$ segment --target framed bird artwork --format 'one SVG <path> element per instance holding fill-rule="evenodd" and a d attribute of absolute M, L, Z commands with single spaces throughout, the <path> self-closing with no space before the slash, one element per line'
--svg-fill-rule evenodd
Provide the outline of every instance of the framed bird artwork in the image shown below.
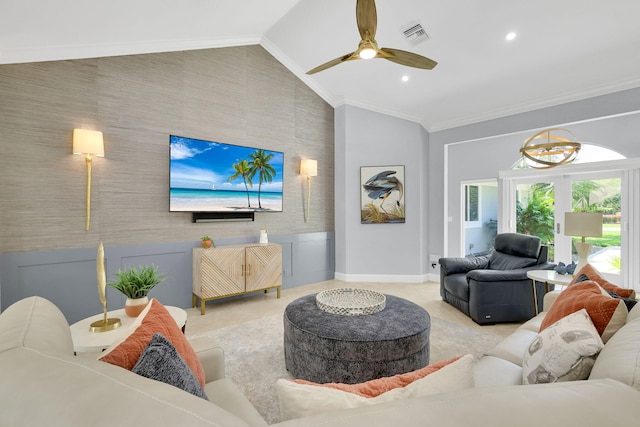
<path fill-rule="evenodd" d="M 397 223 L 405 223 L 404 183 L 405 177 L 404 166 L 362 166 L 360 170 L 361 190 L 361 223 L 366 224 Z"/>

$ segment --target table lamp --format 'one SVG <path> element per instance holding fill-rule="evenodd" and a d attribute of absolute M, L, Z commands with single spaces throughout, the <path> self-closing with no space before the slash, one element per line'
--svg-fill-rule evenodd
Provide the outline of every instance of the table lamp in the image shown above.
<path fill-rule="evenodd" d="M 574 242 L 575 247 L 579 257 L 579 261 L 574 272 L 578 273 L 582 268 L 588 264 L 588 257 L 593 244 L 585 241 L 586 237 L 602 237 L 602 213 L 588 212 L 565 212 L 565 235 L 570 236 L 581 236 L 581 242 Z"/>

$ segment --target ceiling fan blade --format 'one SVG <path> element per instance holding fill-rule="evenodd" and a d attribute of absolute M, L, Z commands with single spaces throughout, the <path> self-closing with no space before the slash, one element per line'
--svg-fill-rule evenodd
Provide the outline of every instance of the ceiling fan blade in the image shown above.
<path fill-rule="evenodd" d="M 323 64 L 305 73 L 309 75 L 322 71 L 339 64 L 346 61 L 359 59 L 358 55 L 353 55 L 356 53 L 352 52 L 341 57 L 334 59 Z"/>
<path fill-rule="evenodd" d="M 402 65 L 429 70 L 433 69 L 437 64 L 437 62 L 425 57 L 409 52 L 401 50 L 389 48 L 381 48 L 380 50 L 387 54 L 381 57 L 388 60 Z"/>
<path fill-rule="evenodd" d="M 359 32 L 362 39 L 370 38 L 374 40 L 377 28 L 377 14 L 374 0 L 358 0 L 356 7 L 356 16 Z"/>

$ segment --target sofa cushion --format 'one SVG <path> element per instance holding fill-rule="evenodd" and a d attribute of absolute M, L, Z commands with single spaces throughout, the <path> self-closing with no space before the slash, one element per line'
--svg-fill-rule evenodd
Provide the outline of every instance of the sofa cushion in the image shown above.
<path fill-rule="evenodd" d="M 628 323 L 636 319 L 640 318 L 640 304 L 636 304 L 628 314 L 627 317 L 627 323 Z"/>
<path fill-rule="evenodd" d="M 599 355 L 588 379 L 599 379 L 610 378 L 624 383 L 640 391 L 640 319 L 636 319 L 629 322 L 624 326 L 608 341 Z"/>
<path fill-rule="evenodd" d="M 142 376 L 172 385 L 204 399 L 208 399 L 201 386 L 192 371 L 170 341 L 165 338 L 162 334 L 156 333 L 145 348 L 137 362 L 132 369 L 132 372 Z"/>
<path fill-rule="evenodd" d="M 239 416 L 226 411 L 209 402 L 170 385 L 148 379 L 117 366 L 92 359 L 46 353 L 24 348 L 18 348 L 0 354 L 0 367 L 2 374 L 0 385 L 0 426 L 32 426 L 65 427 L 89 426 L 96 427 L 131 426 L 200 426 L 249 427 Z"/>
<path fill-rule="evenodd" d="M 415 372 L 373 380 L 360 384 L 318 384 L 305 381 L 299 382 L 281 379 L 276 382 L 282 420 L 298 418 L 318 413 L 365 406 L 402 399 L 465 389 L 473 387 L 473 356 L 469 354 L 464 356 L 429 366 Z"/>
<path fill-rule="evenodd" d="M 595 358 L 604 345 L 586 309 L 582 309 L 563 318 L 543 330 L 531 344 L 525 353 L 523 361 L 523 384 L 534 384 L 587 379 L 595 362 Z"/>
<path fill-rule="evenodd" d="M 588 280 L 594 281 L 607 291 L 612 292 L 624 298 L 636 298 L 635 290 L 626 288 L 622 288 L 608 281 L 591 265 L 587 264 L 579 271 L 574 273 L 574 278 L 569 286 L 582 281 L 580 276 L 584 275 L 588 277 Z"/>
<path fill-rule="evenodd" d="M 487 355 L 492 356 L 506 360 L 518 366 L 522 366 L 523 362 L 523 357 L 525 352 L 531 343 L 538 336 L 538 332 L 520 327 L 504 339 L 489 351 Z"/>
<path fill-rule="evenodd" d="M 627 308 L 622 300 L 611 298 L 595 281 L 587 281 L 570 285 L 568 288 L 561 292 L 547 313 L 541 324 L 540 332 L 562 318 L 583 308 L 586 309 L 602 339 L 605 342 L 621 327 L 625 324 L 627 316 Z"/>
<path fill-rule="evenodd" d="M 483 387 L 489 387 L 511 385 L 522 385 L 522 367 L 506 360 L 495 356 L 485 355 L 476 362 L 473 367 L 474 383 L 474 387 L 478 388 Z"/>
<path fill-rule="evenodd" d="M 153 298 L 131 326 L 127 334 L 111 346 L 100 356 L 99 360 L 123 367 L 129 370 L 133 368 L 145 348 L 155 333 L 161 333 L 172 343 L 181 356 L 189 366 L 202 387 L 205 383 L 204 370 L 197 357 L 197 356 L 173 318 L 163 305 Z"/>
<path fill-rule="evenodd" d="M 0 318 L 0 352 L 17 347 L 24 347 L 34 349 L 39 351 L 70 355 L 74 355 L 74 347 L 68 322 L 62 312 L 50 301 L 41 297 L 34 296 L 17 301 L 5 310 Z"/>

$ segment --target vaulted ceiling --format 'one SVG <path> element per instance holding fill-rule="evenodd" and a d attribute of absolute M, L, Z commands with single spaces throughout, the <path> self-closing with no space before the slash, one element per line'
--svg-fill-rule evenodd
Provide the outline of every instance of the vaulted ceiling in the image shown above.
<path fill-rule="evenodd" d="M 380 59 L 351 61 L 310 76 L 304 73 L 318 65 L 356 50 L 360 40 L 355 17 L 356 0 L 114 0 L 99 2 L 80 0 L 3 0 L 0 10 L 0 64 L 42 61 L 260 44 L 334 107 L 346 104 L 358 106 L 419 122 L 431 132 L 640 86 L 640 2 L 636 0 L 510 0 L 380 0 L 376 1 L 378 21 L 376 38 L 380 46 L 410 51 L 436 60 L 439 64 L 431 71 L 406 67 Z M 419 23 L 429 37 L 417 43 L 405 37 L 403 30 Z M 510 42 L 504 38 L 508 32 L 516 32 L 516 38 Z"/>

